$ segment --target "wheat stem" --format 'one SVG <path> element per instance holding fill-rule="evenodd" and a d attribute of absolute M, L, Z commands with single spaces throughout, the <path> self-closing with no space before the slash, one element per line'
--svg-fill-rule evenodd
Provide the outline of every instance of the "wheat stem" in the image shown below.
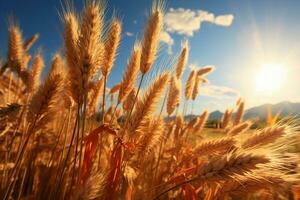
<path fill-rule="evenodd" d="M 126 118 L 125 127 L 124 125 L 124 129 L 125 131 L 127 127 L 130 120 L 130 118 L 132 114 L 134 107 L 138 97 L 141 87 L 144 77 L 144 74 L 142 74 L 138 87 L 137 92 L 134 99 L 133 103 L 129 111 L 129 113 L 127 117 Z"/>
<path fill-rule="evenodd" d="M 62 182 L 66 166 L 67 166 L 67 164 L 70 154 L 74 139 L 75 135 L 76 129 L 80 127 L 76 126 L 78 125 L 79 117 L 79 113 L 77 113 L 76 118 L 74 125 L 73 132 L 71 138 L 70 145 L 67 152 L 66 157 L 64 161 L 63 165 L 61 169 L 61 173 L 60 174 L 58 169 L 57 175 L 59 174 L 59 178 L 57 186 L 54 193 L 54 198 L 57 199 L 57 196 L 60 189 L 60 186 Z M 54 179 L 56 180 L 57 177 Z"/>
<path fill-rule="evenodd" d="M 106 88 L 107 78 L 108 77 L 104 76 L 104 86 L 103 90 L 102 105 L 102 122 L 104 125 L 105 111 L 105 102 Z"/>

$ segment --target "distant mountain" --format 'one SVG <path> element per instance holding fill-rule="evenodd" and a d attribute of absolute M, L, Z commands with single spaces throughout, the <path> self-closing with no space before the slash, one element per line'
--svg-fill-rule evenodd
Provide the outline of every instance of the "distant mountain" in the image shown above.
<path fill-rule="evenodd" d="M 266 104 L 254 107 L 249 109 L 245 111 L 244 119 L 250 119 L 265 120 L 267 116 L 267 113 L 270 106 L 272 111 L 273 117 L 276 113 L 281 112 L 280 117 L 284 117 L 290 115 L 300 115 L 300 103 L 295 103 L 286 101 L 275 104 Z M 219 111 L 215 111 L 211 113 L 210 114 L 210 120 L 216 120 L 220 119 L 223 115 L 223 113 Z"/>
<path fill-rule="evenodd" d="M 215 112 L 210 113 L 209 117 L 209 121 L 212 120 L 218 120 L 222 118 L 223 114 L 223 113 L 217 110 L 218 111 L 213 111 Z"/>

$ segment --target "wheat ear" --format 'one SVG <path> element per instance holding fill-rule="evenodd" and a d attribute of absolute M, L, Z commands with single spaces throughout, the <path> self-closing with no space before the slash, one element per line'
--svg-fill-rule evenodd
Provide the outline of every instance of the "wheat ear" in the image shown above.
<path fill-rule="evenodd" d="M 225 180 L 232 180 L 234 175 L 243 175 L 255 169 L 258 169 L 260 164 L 265 164 L 269 162 L 268 158 L 262 155 L 257 155 L 242 153 L 233 153 L 223 156 L 218 156 L 210 160 L 206 163 L 201 166 L 197 171 L 197 175 L 193 178 L 182 182 L 166 190 L 157 195 L 154 199 L 157 200 L 162 196 L 170 191 L 174 190 L 183 185 L 193 182 L 197 181 L 202 182 L 207 182 Z"/>
<path fill-rule="evenodd" d="M 195 70 L 192 70 L 189 75 L 188 79 L 186 83 L 185 92 L 185 99 L 188 100 L 191 98 L 193 91 L 195 82 L 196 74 Z"/>
<path fill-rule="evenodd" d="M 23 40 L 21 32 L 19 27 L 14 25 L 11 25 L 9 29 L 9 39 L 8 46 L 9 44 L 8 51 L 8 66 L 14 70 L 19 74 L 25 69 L 23 61 L 25 54 L 23 47 Z"/>
<path fill-rule="evenodd" d="M 163 120 L 161 119 L 153 119 L 145 126 L 143 126 L 140 130 L 140 131 L 142 135 L 137 142 L 139 149 L 137 154 L 141 156 L 148 155 L 161 140 L 163 136 L 165 125 Z"/>
<path fill-rule="evenodd" d="M 55 54 L 52 60 L 51 69 L 50 67 L 49 74 L 53 75 L 51 74 L 61 74 L 62 77 L 64 77 L 62 73 L 64 70 L 64 66 L 63 61 L 60 55 L 59 54 Z"/>
<path fill-rule="evenodd" d="M 125 99 L 126 99 L 129 94 L 132 90 L 134 86 L 135 81 L 136 81 L 139 69 L 140 62 L 141 56 L 141 48 L 139 44 L 138 42 L 137 45 L 136 43 L 132 52 L 131 57 L 128 63 L 127 68 L 123 76 L 123 79 L 121 83 L 121 87 L 119 93 L 118 99 L 118 103 L 120 103 Z"/>
<path fill-rule="evenodd" d="M 193 131 L 195 131 L 197 133 L 201 133 L 201 132 L 203 129 L 204 128 L 209 116 L 209 114 L 207 110 L 206 110 L 201 114 L 203 115 L 199 116 L 199 120 L 197 124 L 195 124 Z"/>
<path fill-rule="evenodd" d="M 102 64 L 102 68 L 101 68 L 103 76 L 108 76 L 113 66 L 117 50 L 118 47 L 120 42 L 121 36 L 121 22 L 114 17 L 113 18 L 110 25 L 108 35 L 105 42 L 104 46 L 105 48 L 105 52 L 103 58 Z"/>
<path fill-rule="evenodd" d="M 238 125 L 242 120 L 244 113 L 244 102 L 241 102 L 239 105 L 236 115 L 235 120 L 235 125 Z"/>
<path fill-rule="evenodd" d="M 189 51 L 189 47 L 187 42 L 185 42 L 182 47 L 180 55 L 179 55 L 176 67 L 176 77 L 177 79 L 181 79 L 183 73 L 185 69 L 187 63 Z"/>
<path fill-rule="evenodd" d="M 121 88 L 121 84 L 117 84 L 113 86 L 110 90 L 109 94 L 113 95 L 114 94 L 118 92 L 119 92 L 120 88 Z"/>
<path fill-rule="evenodd" d="M 197 75 L 199 76 L 203 76 L 208 74 L 214 71 L 215 69 L 215 67 L 213 66 L 206 66 L 198 70 Z"/>
<path fill-rule="evenodd" d="M 125 100 L 124 99 L 123 105 L 123 109 L 128 112 L 132 108 L 134 104 L 135 98 L 137 91 L 138 90 L 134 87 L 129 94 Z"/>
<path fill-rule="evenodd" d="M 144 35 L 142 46 L 142 52 L 141 59 L 140 70 L 142 74 L 146 74 L 150 69 L 156 57 L 158 47 L 159 43 L 159 39 L 163 24 L 163 13 L 161 9 L 159 8 L 155 8 L 157 9 L 154 9 L 147 25 Z"/>
<path fill-rule="evenodd" d="M 87 86 L 90 80 L 92 80 L 94 76 L 98 71 L 100 63 L 102 63 L 103 51 L 103 45 L 101 40 L 102 38 L 103 19 L 104 11 L 102 6 L 99 2 L 93 1 L 89 1 L 85 7 L 83 15 L 80 34 L 78 39 L 79 59 L 80 57 L 79 63 L 79 67 L 82 74 L 82 80 L 83 80 L 82 84 L 83 92 L 87 89 Z"/>
<path fill-rule="evenodd" d="M 282 126 L 273 126 L 275 127 L 270 127 L 266 128 L 252 136 L 242 143 L 242 148 L 247 149 L 245 148 L 257 147 L 269 144 L 276 141 L 279 138 L 286 134 L 286 128 Z"/>
<path fill-rule="evenodd" d="M 59 108 L 58 104 L 60 95 L 61 95 L 62 85 L 62 77 L 58 74 L 54 74 L 56 75 L 50 75 L 48 76 L 43 84 L 34 95 L 30 101 L 28 111 L 29 109 L 28 121 L 32 123 L 35 123 L 35 127 L 39 128 L 53 120 L 55 116 L 53 115 Z"/>
<path fill-rule="evenodd" d="M 39 38 L 39 34 L 37 34 L 39 33 L 35 34 L 26 41 L 23 48 L 24 48 L 25 51 L 28 51 L 32 46 L 38 39 Z"/>
<path fill-rule="evenodd" d="M 44 67 L 45 66 L 44 61 L 41 54 L 39 53 L 38 53 L 33 60 L 30 76 L 29 82 L 28 87 L 29 85 L 29 91 L 35 92 L 39 86 L 40 84 L 40 78 L 42 71 Z"/>
<path fill-rule="evenodd" d="M 69 80 L 70 86 L 69 85 L 70 93 L 74 101 L 78 103 L 80 101 L 80 97 L 83 92 L 82 83 L 82 78 L 83 78 L 81 74 L 80 67 L 78 66 L 79 58 L 79 54 L 78 41 L 79 33 L 78 22 L 77 18 L 75 14 L 71 12 L 69 12 L 64 14 L 64 29 L 65 55 L 67 63 Z"/>
<path fill-rule="evenodd" d="M 170 77 L 169 73 L 163 73 L 154 81 L 146 92 L 142 100 L 138 101 L 136 106 L 136 110 L 135 114 L 133 118 L 133 125 L 134 129 L 139 126 L 142 122 L 142 121 L 150 118 L 157 104 L 160 99 L 161 95 L 163 92 L 167 83 L 168 83 Z"/>
<path fill-rule="evenodd" d="M 175 107 L 178 107 L 180 103 L 180 97 L 181 85 L 181 81 L 176 78 L 177 77 L 172 77 L 170 84 L 170 87 L 167 102 L 167 111 L 168 115 L 171 115 L 175 109 Z"/>
<path fill-rule="evenodd" d="M 200 76 L 196 76 L 194 81 L 194 85 L 192 93 L 192 100 L 195 100 L 199 94 L 199 90 L 201 82 L 201 78 Z"/>
<path fill-rule="evenodd" d="M 234 111 L 227 109 L 226 110 L 223 116 L 222 124 L 222 128 L 225 129 L 226 129 L 226 128 L 229 124 L 231 120 L 232 116 L 232 112 Z"/>
<path fill-rule="evenodd" d="M 251 124 L 248 122 L 244 122 L 242 123 L 241 123 L 231 128 L 227 133 L 227 135 L 233 137 L 231 136 L 235 136 L 242 133 L 246 131 L 250 128 Z"/>
<path fill-rule="evenodd" d="M 211 154 L 221 153 L 225 153 L 229 151 L 234 145 L 235 144 L 235 140 L 232 138 L 223 138 L 221 139 L 217 139 L 208 141 L 204 141 L 199 144 L 195 147 L 194 152 L 197 156 L 211 156 Z"/>

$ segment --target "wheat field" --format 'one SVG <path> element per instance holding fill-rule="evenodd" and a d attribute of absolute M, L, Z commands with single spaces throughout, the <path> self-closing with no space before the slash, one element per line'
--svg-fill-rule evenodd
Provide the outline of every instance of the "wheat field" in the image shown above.
<path fill-rule="evenodd" d="M 228 108 L 217 129 L 205 128 L 210 114 L 206 111 L 191 120 L 185 118 L 194 101 L 201 95 L 201 87 L 214 70 L 211 66 L 191 70 L 187 81 L 183 82 L 182 77 L 187 65 L 190 50 L 188 42 L 184 42 L 178 56 L 170 68 L 153 73 L 151 72 L 159 51 L 159 36 L 163 28 L 164 6 L 162 2 L 154 2 L 147 24 L 133 47 L 121 80 L 113 88 L 107 89 L 107 82 L 115 60 L 121 40 L 122 22 L 116 15 L 105 22 L 105 8 L 100 1 L 88 1 L 81 12 L 76 12 L 72 9 L 66 9 L 62 14 L 64 44 L 63 53 L 54 55 L 46 77 L 41 77 L 46 68 L 42 54 L 38 50 L 33 56 L 29 52 L 38 38 L 38 33 L 27 40 L 23 39 L 20 27 L 12 22 L 8 28 L 8 37 L 7 58 L 2 59 L 0 81 L 0 199 L 6 199 L 127 199 L 181 199 L 190 200 L 203 199 L 207 200 L 236 199 L 299 199 L 299 154 L 289 149 L 299 142 L 299 121 L 293 117 L 286 119 L 270 119 L 267 126 L 261 129 L 253 130 L 251 120 L 243 120 L 246 100 L 242 99 L 237 100 L 235 108 Z M 144 82 L 151 79 L 151 83 L 143 88 Z"/>

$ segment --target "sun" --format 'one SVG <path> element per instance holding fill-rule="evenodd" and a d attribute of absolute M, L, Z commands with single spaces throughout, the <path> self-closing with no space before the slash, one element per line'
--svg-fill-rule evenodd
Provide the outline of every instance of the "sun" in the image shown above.
<path fill-rule="evenodd" d="M 287 73 L 285 66 L 282 64 L 271 63 L 267 64 L 262 64 L 260 68 L 259 68 L 255 77 L 255 83 L 256 91 L 260 93 L 267 94 L 269 95 L 275 92 L 277 92 L 281 89 L 283 84 L 285 81 Z"/>

